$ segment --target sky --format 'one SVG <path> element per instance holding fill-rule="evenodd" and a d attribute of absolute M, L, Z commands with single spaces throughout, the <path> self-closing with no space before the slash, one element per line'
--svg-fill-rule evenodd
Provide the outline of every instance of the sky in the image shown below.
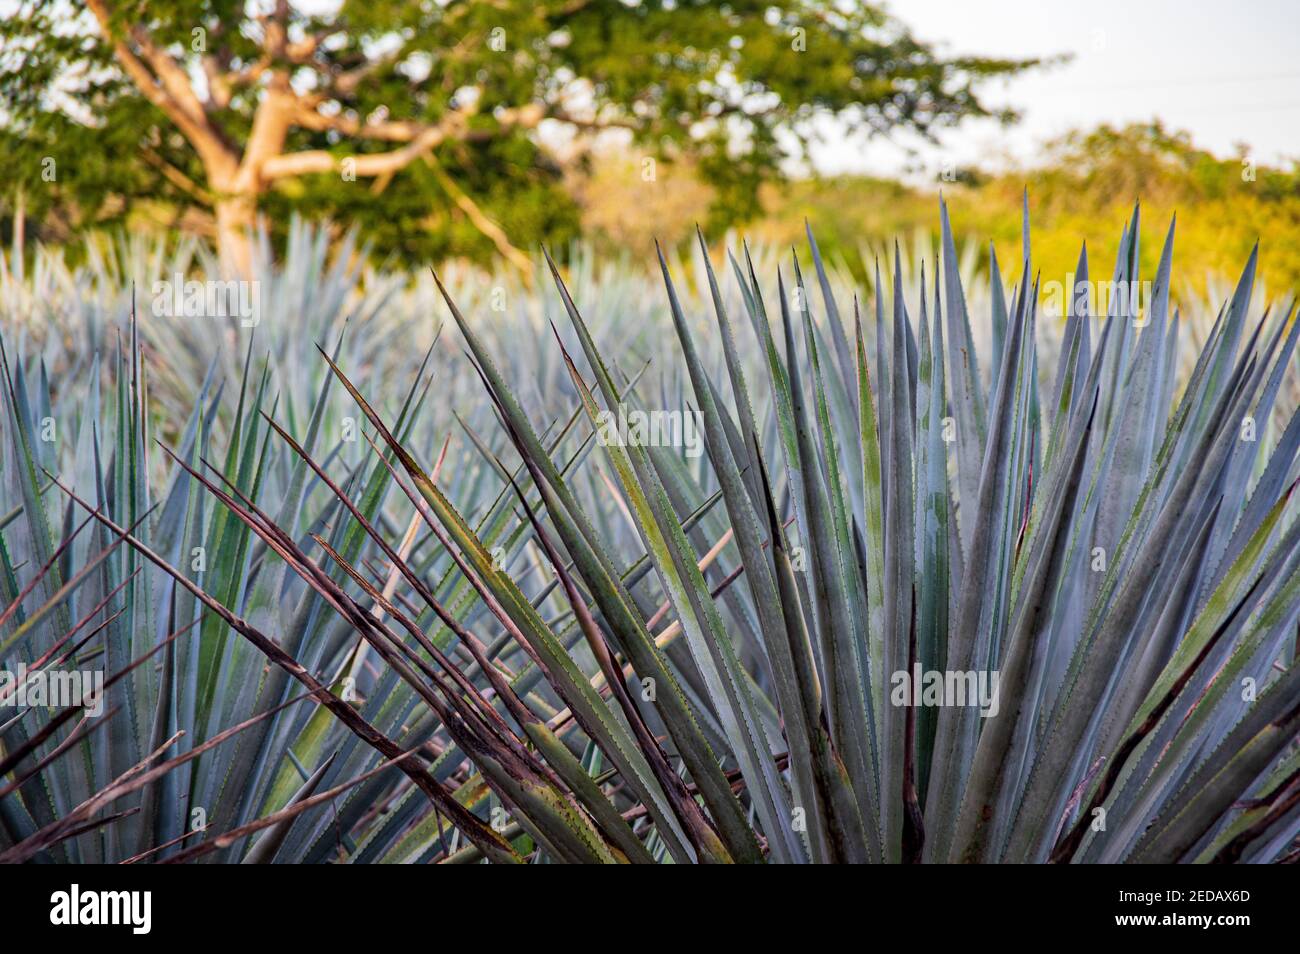
<path fill-rule="evenodd" d="M 1253 0 L 1236 3 L 1206 0 L 893 0 L 885 8 L 911 28 L 913 35 L 949 55 L 973 54 L 1019 58 L 1073 53 L 1071 62 L 989 85 L 986 100 L 993 106 L 1011 106 L 1023 112 L 1022 122 L 1008 129 L 992 121 L 969 121 L 943 134 L 943 147 L 920 146 L 919 160 L 931 178 L 948 162 L 959 168 L 1032 161 L 1045 141 L 1072 129 L 1160 118 L 1169 129 L 1187 129 L 1196 145 L 1222 156 L 1235 155 L 1237 143 L 1245 143 L 1256 162 L 1273 165 L 1300 159 L 1300 0 Z M 854 171 L 900 176 L 912 162 L 901 144 L 848 142 L 831 132 L 832 141 L 817 149 L 812 161 L 824 173 Z"/>

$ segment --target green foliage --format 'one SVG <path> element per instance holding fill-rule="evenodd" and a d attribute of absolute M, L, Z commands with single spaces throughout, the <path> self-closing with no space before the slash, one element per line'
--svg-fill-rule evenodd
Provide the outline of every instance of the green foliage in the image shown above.
<path fill-rule="evenodd" d="M 662 292 L 637 273 L 598 272 L 580 250 L 566 280 L 548 258 L 554 290 L 527 294 L 504 278 L 463 271 L 401 290 L 399 276 L 351 272 L 349 248 L 331 265 L 322 235 L 293 223 L 286 268 L 256 267 L 269 306 L 256 331 L 218 318 L 132 313 L 122 276 L 149 279 L 191 266 L 140 244 L 72 274 L 48 258 L 22 283 L 5 270 L 0 661 L 108 672 L 104 714 L 33 704 L 0 721 L 0 860 L 106 860 L 557 862 L 1271 861 L 1295 856 L 1295 744 L 1300 735 L 1300 529 L 1292 496 L 1300 448 L 1293 311 L 1254 312 L 1255 255 L 1190 363 L 1181 344 L 1210 320 L 1170 308 L 1174 231 L 1170 227 L 1141 316 L 1078 299 L 1062 328 L 1043 319 L 1028 235 L 1011 289 L 960 264 L 945 207 L 940 260 L 912 269 L 895 248 L 891 281 L 868 296 L 811 241 L 804 263 L 744 248 L 716 273 L 703 242 L 690 265 L 661 256 Z M 604 415 L 695 410 L 703 441 L 623 439 Z M 970 676 L 982 697 L 907 699 L 914 669 Z M 1133 210 L 1112 273 L 1115 282 L 1139 280 L 1141 220 Z M 435 306 L 452 318 L 442 335 L 428 318 Z"/>

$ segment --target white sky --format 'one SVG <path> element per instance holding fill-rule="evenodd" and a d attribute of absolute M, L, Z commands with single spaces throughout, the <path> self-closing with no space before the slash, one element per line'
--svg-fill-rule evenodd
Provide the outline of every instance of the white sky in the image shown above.
<path fill-rule="evenodd" d="M 948 160 L 960 166 L 996 164 L 1000 156 L 1032 161 L 1043 141 L 1072 129 L 1160 118 L 1170 129 L 1188 129 L 1195 144 L 1219 155 L 1233 155 L 1235 143 L 1248 143 L 1251 156 L 1262 163 L 1286 165 L 1300 154 L 1300 0 L 1253 0 L 1234 3 L 1218 0 L 894 0 L 886 5 L 892 14 L 907 24 L 918 39 L 938 44 L 945 53 L 1015 57 L 1074 53 L 1072 62 L 988 86 L 987 99 L 993 105 L 1011 105 L 1022 111 L 1022 122 L 1006 130 L 992 122 L 968 122 L 943 134 L 943 148 L 921 146 L 921 159 L 931 176 Z M 817 148 L 813 160 L 822 172 L 862 171 L 898 175 L 910 161 L 902 147 L 882 140 L 865 145 L 840 141 Z"/>

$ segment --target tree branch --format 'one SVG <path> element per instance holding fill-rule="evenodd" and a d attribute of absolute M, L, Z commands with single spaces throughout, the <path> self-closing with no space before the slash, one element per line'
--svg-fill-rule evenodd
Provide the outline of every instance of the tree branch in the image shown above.
<path fill-rule="evenodd" d="M 131 36 L 169 96 L 197 122 L 206 122 L 205 110 L 192 85 L 187 74 L 173 58 L 164 51 L 155 46 L 148 35 L 142 28 L 134 27 L 130 30 Z"/>
<path fill-rule="evenodd" d="M 293 115 L 293 125 L 316 132 L 335 131 L 349 137 L 394 142 L 411 142 L 429 127 L 425 124 L 403 121 L 361 122 L 356 119 L 342 114 L 332 115 L 323 115 L 303 100 Z"/>
<path fill-rule="evenodd" d="M 201 66 L 207 81 L 209 93 L 207 107 L 217 109 L 225 109 L 230 103 L 232 96 L 232 76 L 228 71 L 224 70 L 216 57 L 210 55 L 206 55 L 201 58 Z"/>
<path fill-rule="evenodd" d="M 510 242 L 504 230 L 487 216 L 480 208 L 452 179 L 434 155 L 426 155 L 424 159 L 442 187 L 478 230 L 491 240 L 501 255 L 521 270 L 527 282 L 531 285 L 532 263 L 528 256 Z"/>
<path fill-rule="evenodd" d="M 592 129 L 599 130 L 615 128 L 633 130 L 640 128 L 638 124 L 633 120 L 621 118 L 608 118 L 608 119 L 577 117 L 570 114 L 561 107 L 556 106 L 548 109 L 546 117 L 582 129 Z"/>
<path fill-rule="evenodd" d="M 332 172 L 341 168 L 346 157 L 352 160 L 351 171 L 361 178 L 392 174 L 432 151 L 446 141 L 473 141 L 493 136 L 508 128 L 534 128 L 547 113 L 543 104 L 533 103 L 517 109 L 505 110 L 496 116 L 499 126 L 496 130 L 467 130 L 466 123 L 470 112 L 453 112 L 435 125 L 422 128 L 403 148 L 381 153 L 342 157 L 324 150 L 311 150 L 269 157 L 260 165 L 261 177 L 268 181 L 301 175 Z"/>
<path fill-rule="evenodd" d="M 237 185 L 245 191 L 260 192 L 265 181 L 261 168 L 268 160 L 281 155 L 287 135 L 299 106 L 298 96 L 292 89 L 287 71 L 275 70 L 261 100 L 256 107 L 251 128 L 238 172 Z"/>
<path fill-rule="evenodd" d="M 141 148 L 141 154 L 146 161 L 157 169 L 170 182 L 179 189 L 205 205 L 212 206 L 215 201 L 211 193 L 196 183 L 188 176 L 164 159 L 152 148 L 146 146 Z"/>
<path fill-rule="evenodd" d="M 397 48 L 382 56 L 378 56 L 365 62 L 353 69 L 339 73 L 332 77 L 327 85 L 329 90 L 337 97 L 345 99 L 351 98 L 362 82 L 375 73 L 401 60 L 406 50 L 406 46 L 403 42 Z"/>
<path fill-rule="evenodd" d="M 408 121 L 392 121 L 362 122 L 346 114 L 324 115 L 315 108 L 324 99 L 319 96 L 300 97 L 299 106 L 291 119 L 294 126 L 316 132 L 335 131 L 346 137 L 401 143 L 410 143 L 430 128 L 427 124 Z M 600 119 L 573 116 L 559 107 L 541 107 L 545 110 L 541 118 L 552 119 L 587 130 L 621 129 L 634 130 L 639 128 L 636 122 L 621 118 Z"/>
<path fill-rule="evenodd" d="M 239 158 L 221 133 L 210 121 L 183 72 L 170 57 L 156 49 L 141 29 L 132 30 L 132 37 L 141 48 L 158 74 L 152 73 L 124 40 L 114 36 L 110 14 L 104 0 L 87 0 L 87 5 L 97 21 L 106 41 L 111 44 L 116 58 L 143 95 L 173 121 L 194 147 L 209 169 L 232 174 Z"/>

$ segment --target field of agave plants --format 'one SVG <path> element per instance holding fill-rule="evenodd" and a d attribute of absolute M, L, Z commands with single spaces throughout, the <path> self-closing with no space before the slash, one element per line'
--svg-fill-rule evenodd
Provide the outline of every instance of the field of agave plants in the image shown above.
<path fill-rule="evenodd" d="M 301 863 L 1110 862 L 1296 861 L 1300 828 L 1300 523 L 1290 494 L 1300 476 L 1300 386 L 1292 305 L 1256 288 L 1254 255 L 1219 302 L 1179 299 L 1171 224 L 1156 275 L 1136 274 L 1142 217 L 1135 208 L 1114 263 L 1081 259 L 1063 309 L 1048 308 L 1027 232 L 1016 262 L 984 265 L 940 210 L 938 237 L 882 248 L 874 280 L 862 286 L 815 247 L 694 249 L 647 272 L 572 249 L 562 270 L 540 257 L 530 279 L 455 267 L 437 276 L 388 274 L 316 228 L 297 223 L 276 265 L 264 241 L 249 284 L 261 306 L 253 321 L 170 308 L 166 282 L 218 274 L 203 245 L 95 244 L 76 269 L 51 251 L 0 261 L 0 861 Z"/>

